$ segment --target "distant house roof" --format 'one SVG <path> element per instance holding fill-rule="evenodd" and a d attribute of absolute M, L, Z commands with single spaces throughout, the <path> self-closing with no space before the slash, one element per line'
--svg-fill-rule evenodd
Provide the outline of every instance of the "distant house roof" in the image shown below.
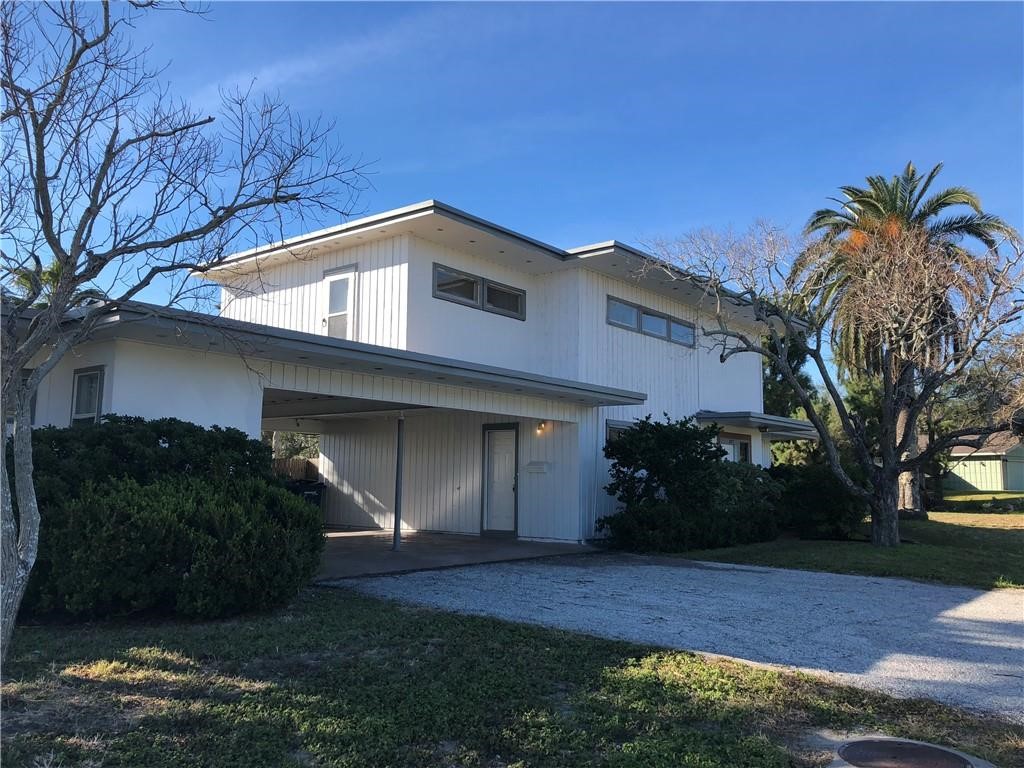
<path fill-rule="evenodd" d="M 991 434 L 979 449 L 961 446 L 951 448 L 951 456 L 994 455 L 1005 455 L 1022 444 L 1021 438 L 1008 431 Z"/>

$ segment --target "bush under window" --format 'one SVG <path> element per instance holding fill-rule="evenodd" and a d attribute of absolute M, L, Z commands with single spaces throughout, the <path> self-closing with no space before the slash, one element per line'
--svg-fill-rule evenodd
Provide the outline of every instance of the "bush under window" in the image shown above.
<path fill-rule="evenodd" d="M 770 540 L 779 533 L 778 514 L 774 505 L 782 489 L 762 468 L 750 464 L 722 461 L 725 452 L 717 442 L 718 427 L 702 427 L 691 419 L 657 422 L 649 416 L 609 441 L 604 453 L 612 462 L 611 471 L 612 480 L 606 488 L 621 504 L 619 512 L 598 521 L 599 530 L 607 531 L 614 546 L 641 551 L 681 551 L 689 549 L 721 547 Z"/>

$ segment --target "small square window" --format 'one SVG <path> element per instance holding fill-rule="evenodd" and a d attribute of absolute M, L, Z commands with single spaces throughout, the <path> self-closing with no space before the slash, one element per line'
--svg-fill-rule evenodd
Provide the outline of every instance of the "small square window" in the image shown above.
<path fill-rule="evenodd" d="M 465 304 L 480 305 L 481 282 L 479 278 L 438 265 L 434 265 L 434 286 L 435 294 L 439 297 Z"/>
<path fill-rule="evenodd" d="M 101 368 L 75 370 L 73 384 L 72 424 L 91 423 L 99 423 L 102 404 L 103 372 Z"/>
<path fill-rule="evenodd" d="M 671 341 L 688 346 L 695 346 L 695 328 L 691 325 L 673 320 L 670 323 L 670 337 Z"/>
<path fill-rule="evenodd" d="M 667 338 L 668 334 L 668 319 L 664 316 L 643 312 L 642 315 L 642 329 L 643 333 L 663 338 Z"/>
<path fill-rule="evenodd" d="M 608 298 L 607 321 L 612 324 L 635 330 L 639 328 L 639 311 L 637 307 L 610 297 Z"/>

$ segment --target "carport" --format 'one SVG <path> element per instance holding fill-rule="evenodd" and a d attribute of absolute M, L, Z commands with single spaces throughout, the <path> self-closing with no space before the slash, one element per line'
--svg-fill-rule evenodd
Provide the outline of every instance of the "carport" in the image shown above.
<path fill-rule="evenodd" d="M 400 546 L 400 538 L 414 531 L 525 540 L 541 543 L 579 544 L 584 537 L 581 464 L 581 425 L 597 407 L 642 404 L 646 395 L 576 381 L 289 331 L 261 328 L 261 341 L 249 360 L 262 382 L 261 428 L 267 430 L 314 433 L 320 436 L 319 476 L 325 487 L 324 509 L 327 531 L 392 533 L 392 538 L 362 535 L 330 544 L 334 552 L 361 545 L 376 550 Z M 533 553 L 506 541 L 455 545 L 458 540 L 420 537 L 416 550 L 424 563 L 485 562 Z M 414 564 L 387 568 L 399 570 L 421 567 Z"/>

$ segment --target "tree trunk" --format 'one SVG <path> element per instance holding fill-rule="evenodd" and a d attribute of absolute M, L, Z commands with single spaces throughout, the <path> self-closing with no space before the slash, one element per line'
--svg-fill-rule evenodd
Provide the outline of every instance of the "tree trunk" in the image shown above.
<path fill-rule="evenodd" d="M 922 479 L 919 470 L 902 472 L 899 477 L 899 493 L 897 503 L 897 508 L 901 517 L 908 519 L 927 519 L 927 515 L 924 505 L 921 491 Z M 905 404 L 900 410 L 897 419 L 897 441 L 901 441 L 907 430 L 911 430 L 910 442 L 907 451 L 902 454 L 901 459 L 916 457 L 919 453 L 918 436 L 916 427 L 908 424 L 908 408 Z"/>
<path fill-rule="evenodd" d="M 10 475 L 5 455 L 0 463 L 0 553 L 0 577 L 2 584 L 0 604 L 0 671 L 9 657 L 10 644 L 19 609 L 37 553 L 40 520 L 33 480 L 33 468 L 30 414 L 30 397 L 20 390 L 16 402 L 15 430 L 13 437 L 13 479 Z M 12 490 L 12 480 L 18 504 L 18 514 L 15 520 Z"/>
<path fill-rule="evenodd" d="M 878 484 L 872 504 L 872 543 L 877 546 L 889 547 L 898 546 L 900 542 L 899 531 L 898 486 L 894 480 L 888 480 Z"/>

